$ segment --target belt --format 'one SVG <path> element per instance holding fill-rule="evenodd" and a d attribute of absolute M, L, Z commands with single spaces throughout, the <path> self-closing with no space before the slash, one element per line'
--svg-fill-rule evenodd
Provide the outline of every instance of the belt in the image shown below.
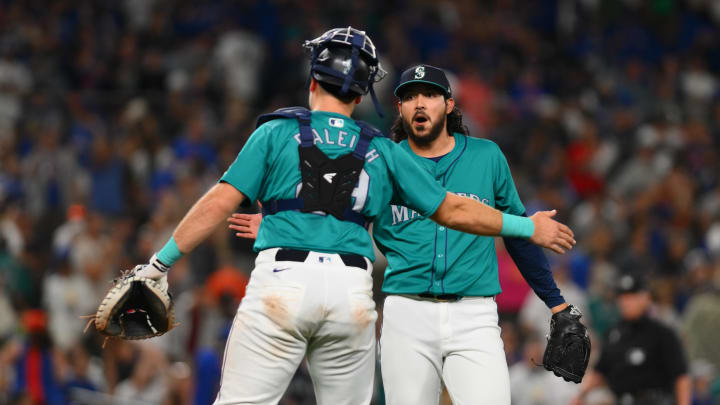
<path fill-rule="evenodd" d="M 481 296 L 464 296 L 456 294 L 435 294 L 427 292 L 423 293 L 419 293 L 414 295 L 420 298 L 432 300 L 438 302 L 456 302 L 461 300 L 464 298 L 476 298 L 480 297 L 485 298 L 495 298 L 495 295 Z"/>
<path fill-rule="evenodd" d="M 275 261 L 285 261 L 304 262 L 307 258 L 310 252 L 308 251 L 293 249 L 281 248 L 275 253 Z M 363 269 L 368 269 L 368 264 L 364 256 L 356 254 L 338 254 L 345 265 L 349 267 L 357 267 Z"/>
<path fill-rule="evenodd" d="M 463 296 L 455 294 L 434 294 L 426 292 L 427 293 L 421 293 L 416 295 L 422 298 L 431 299 L 440 302 L 455 302 L 461 300 Z"/>

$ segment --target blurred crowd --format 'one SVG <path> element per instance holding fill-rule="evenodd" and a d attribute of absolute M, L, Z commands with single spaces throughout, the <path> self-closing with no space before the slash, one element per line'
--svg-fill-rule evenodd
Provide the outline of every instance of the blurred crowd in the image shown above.
<path fill-rule="evenodd" d="M 720 404 L 720 158 L 720 6 L 712 0 L 615 0 L 373 1 L 259 0 L 235 1 L 141 0 L 0 0 L 0 404 L 211 404 L 217 387 L 224 342 L 254 261 L 251 245 L 222 228 L 172 269 L 169 275 L 180 326 L 165 336 L 140 344 L 104 339 L 83 328 L 118 271 L 143 262 L 166 241 L 188 207 L 221 176 L 251 133 L 255 116 L 279 107 L 306 104 L 307 59 L 300 44 L 332 27 L 349 25 L 368 30 L 390 75 L 376 87 L 387 116 L 379 119 L 367 99 L 355 115 L 387 130 L 394 116 L 392 91 L 399 71 L 418 61 L 438 66 L 451 73 L 455 98 L 473 135 L 494 140 L 507 156 L 527 212 L 557 208 L 559 219 L 572 227 L 579 243 L 568 256 L 551 256 L 554 275 L 566 299 L 582 308 L 592 333 L 594 352 L 601 349 L 603 336 L 619 321 L 613 287 L 620 274 L 632 272 L 648 276 L 653 300 L 651 314 L 681 335 L 690 367 L 695 405 Z M 565 404 L 577 393 L 577 388 L 531 364 L 541 359 L 551 312 L 532 293 L 498 241 L 502 293 L 498 298 L 515 405 Z M 281 404 L 313 404 L 314 400 L 307 370 L 300 368 Z M 613 404 L 612 394 L 598 391 L 587 403 Z M 383 263 L 379 259 L 374 276 L 379 286 Z M 374 403 L 383 403 L 380 384 Z"/>

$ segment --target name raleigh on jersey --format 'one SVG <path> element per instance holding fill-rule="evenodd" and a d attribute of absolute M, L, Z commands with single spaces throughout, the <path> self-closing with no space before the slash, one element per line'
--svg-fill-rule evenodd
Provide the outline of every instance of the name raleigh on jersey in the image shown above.
<path fill-rule="evenodd" d="M 346 131 L 340 130 L 331 134 L 329 128 L 323 128 L 324 139 L 317 130 L 313 128 L 312 131 L 314 138 L 314 144 L 318 144 L 337 145 L 342 147 L 346 147 L 351 149 L 355 147 L 355 143 L 358 138 L 358 134 L 351 134 Z M 365 156 L 368 164 L 380 156 L 379 155 L 376 149 L 370 149 Z M 336 128 L 343 128 L 343 119 L 330 118 L 329 125 Z M 293 136 L 293 137 L 299 145 L 301 142 L 299 132 Z"/>

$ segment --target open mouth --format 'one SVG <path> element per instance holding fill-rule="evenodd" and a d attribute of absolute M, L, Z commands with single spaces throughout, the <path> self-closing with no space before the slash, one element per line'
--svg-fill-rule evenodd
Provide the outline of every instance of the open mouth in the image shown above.
<path fill-rule="evenodd" d="M 428 123 L 428 118 L 426 116 L 422 115 L 416 115 L 413 120 L 413 123 L 418 124 L 425 124 L 427 121 Z"/>

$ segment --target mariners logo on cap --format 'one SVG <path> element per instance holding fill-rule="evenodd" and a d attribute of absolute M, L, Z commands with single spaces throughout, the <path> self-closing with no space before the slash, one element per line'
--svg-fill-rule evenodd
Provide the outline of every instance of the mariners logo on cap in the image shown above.
<path fill-rule="evenodd" d="M 399 84 L 395 89 L 394 94 L 399 97 L 401 97 L 401 89 L 414 83 L 422 83 L 436 86 L 441 89 L 445 97 L 451 97 L 450 84 L 443 70 L 433 66 L 423 64 L 413 66 L 404 71 L 401 75 Z"/>

